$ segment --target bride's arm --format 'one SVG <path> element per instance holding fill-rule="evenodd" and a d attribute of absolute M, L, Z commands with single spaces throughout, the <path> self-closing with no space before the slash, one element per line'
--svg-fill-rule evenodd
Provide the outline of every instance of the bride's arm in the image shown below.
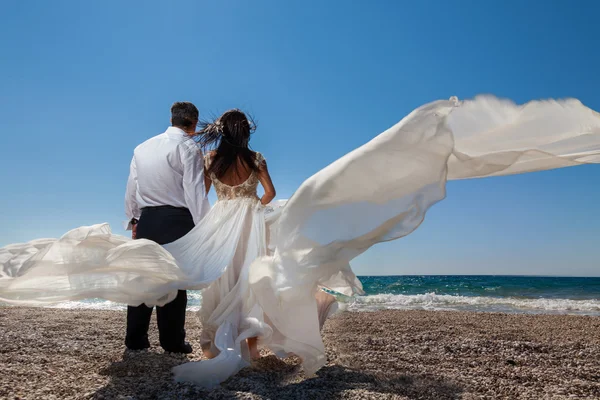
<path fill-rule="evenodd" d="M 213 152 L 209 152 L 211 153 L 206 154 L 204 158 L 204 174 L 205 192 L 207 196 L 209 192 L 211 187 L 212 181 L 210 178 L 208 170 L 210 166 L 210 164 L 212 160 Z"/>
<path fill-rule="evenodd" d="M 264 194 L 261 199 L 261 204 L 266 205 L 270 203 L 274 199 L 276 195 L 276 191 L 272 182 L 267 166 L 266 161 L 262 160 L 259 164 L 258 174 L 258 178 L 264 190 Z"/>
<path fill-rule="evenodd" d="M 205 166 L 204 173 L 205 191 L 206 194 L 208 195 L 209 192 L 211 187 L 212 181 L 208 175 L 207 169 Z"/>

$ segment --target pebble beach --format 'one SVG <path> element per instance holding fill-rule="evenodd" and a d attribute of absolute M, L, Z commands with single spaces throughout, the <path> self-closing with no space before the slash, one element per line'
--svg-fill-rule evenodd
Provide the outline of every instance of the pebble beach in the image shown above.
<path fill-rule="evenodd" d="M 151 324 L 150 338 L 152 349 L 132 353 L 124 349 L 125 315 L 124 311 L 5 307 L 0 307 L 0 399 L 334 399 L 600 399 L 600 317 L 565 315 L 531 315 L 445 311 L 391 310 L 371 312 L 343 312 L 329 319 L 322 331 L 329 363 L 313 377 L 304 376 L 299 360 L 293 357 L 281 360 L 263 350 L 264 357 L 214 390 L 204 390 L 191 384 L 177 383 L 171 379 L 170 367 L 186 362 L 202 359 L 198 338 L 202 328 L 195 314 L 190 311 L 186 324 L 188 338 L 195 351 L 189 356 L 164 353 L 159 346 L 155 318 Z"/>

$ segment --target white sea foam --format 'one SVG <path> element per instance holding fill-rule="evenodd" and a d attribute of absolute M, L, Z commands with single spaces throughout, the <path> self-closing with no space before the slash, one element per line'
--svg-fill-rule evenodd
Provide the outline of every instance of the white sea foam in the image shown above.
<path fill-rule="evenodd" d="M 73 301 L 65 302 L 47 306 L 49 308 L 74 309 L 80 309 L 103 310 L 125 310 L 127 306 L 122 304 L 101 300 L 92 300 L 88 301 Z"/>
<path fill-rule="evenodd" d="M 97 299 L 86 299 L 88 300 L 64 302 L 46 306 L 49 308 L 74 309 L 108 310 L 126 310 L 127 306 L 123 304 Z M 187 295 L 188 297 L 188 304 L 187 309 L 190 311 L 199 311 L 201 300 L 201 293 L 198 291 L 188 291 Z"/>
<path fill-rule="evenodd" d="M 357 297 L 351 300 L 348 309 L 352 311 L 371 311 L 385 309 L 414 309 L 437 310 L 458 310 L 527 313 L 554 313 L 600 315 L 600 299 L 581 300 L 545 298 L 531 299 L 509 297 L 503 298 L 493 297 L 446 295 L 431 293 L 426 294 L 406 295 L 381 294 Z"/>
<path fill-rule="evenodd" d="M 600 299 L 579 300 L 567 299 L 551 299 L 547 298 L 531 299 L 509 297 L 503 298 L 494 297 L 446 295 L 431 293 L 407 295 L 382 294 L 354 297 L 340 303 L 340 310 L 357 311 L 373 311 L 387 309 L 451 310 L 543 314 L 576 314 L 600 316 Z M 127 307 L 121 304 L 97 300 L 86 300 L 61 303 L 49 307 L 55 308 L 109 310 L 123 310 Z M 202 295 L 198 292 L 188 292 L 188 311 L 199 311 Z"/>

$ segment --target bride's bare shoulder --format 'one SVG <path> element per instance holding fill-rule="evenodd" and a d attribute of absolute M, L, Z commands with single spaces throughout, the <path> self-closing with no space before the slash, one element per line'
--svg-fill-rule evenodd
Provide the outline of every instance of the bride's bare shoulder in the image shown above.
<path fill-rule="evenodd" d="M 216 151 L 212 150 L 214 151 L 209 151 L 204 154 L 204 166 L 205 168 L 209 168 L 212 164 L 212 160 L 213 161 L 216 154 Z"/>
<path fill-rule="evenodd" d="M 253 151 L 253 155 L 255 160 L 258 165 L 265 163 L 265 159 L 264 155 L 260 152 L 256 151 Z"/>

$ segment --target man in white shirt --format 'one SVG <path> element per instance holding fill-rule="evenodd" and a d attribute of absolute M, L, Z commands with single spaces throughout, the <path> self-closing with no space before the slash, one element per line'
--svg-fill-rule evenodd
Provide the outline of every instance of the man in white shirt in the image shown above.
<path fill-rule="evenodd" d="M 176 102 L 171 108 L 171 126 L 167 131 L 148 140 L 136 147 L 131 164 L 125 199 L 126 214 L 129 219 L 127 229 L 132 229 L 134 238 L 143 238 L 152 240 L 162 245 L 176 240 L 188 233 L 203 217 L 209 208 L 204 183 L 204 166 L 202 152 L 192 137 L 198 122 L 198 109 L 190 102 Z M 190 354 L 193 348 L 185 341 L 185 316 L 187 301 L 187 291 L 180 290 L 175 300 L 162 307 L 157 307 L 157 320 L 161 346 L 165 351 Z M 148 330 L 153 308 L 142 304 L 136 307 L 128 306 L 127 315 L 127 331 L 125 343 L 128 349 L 135 350 L 149 348 Z"/>

